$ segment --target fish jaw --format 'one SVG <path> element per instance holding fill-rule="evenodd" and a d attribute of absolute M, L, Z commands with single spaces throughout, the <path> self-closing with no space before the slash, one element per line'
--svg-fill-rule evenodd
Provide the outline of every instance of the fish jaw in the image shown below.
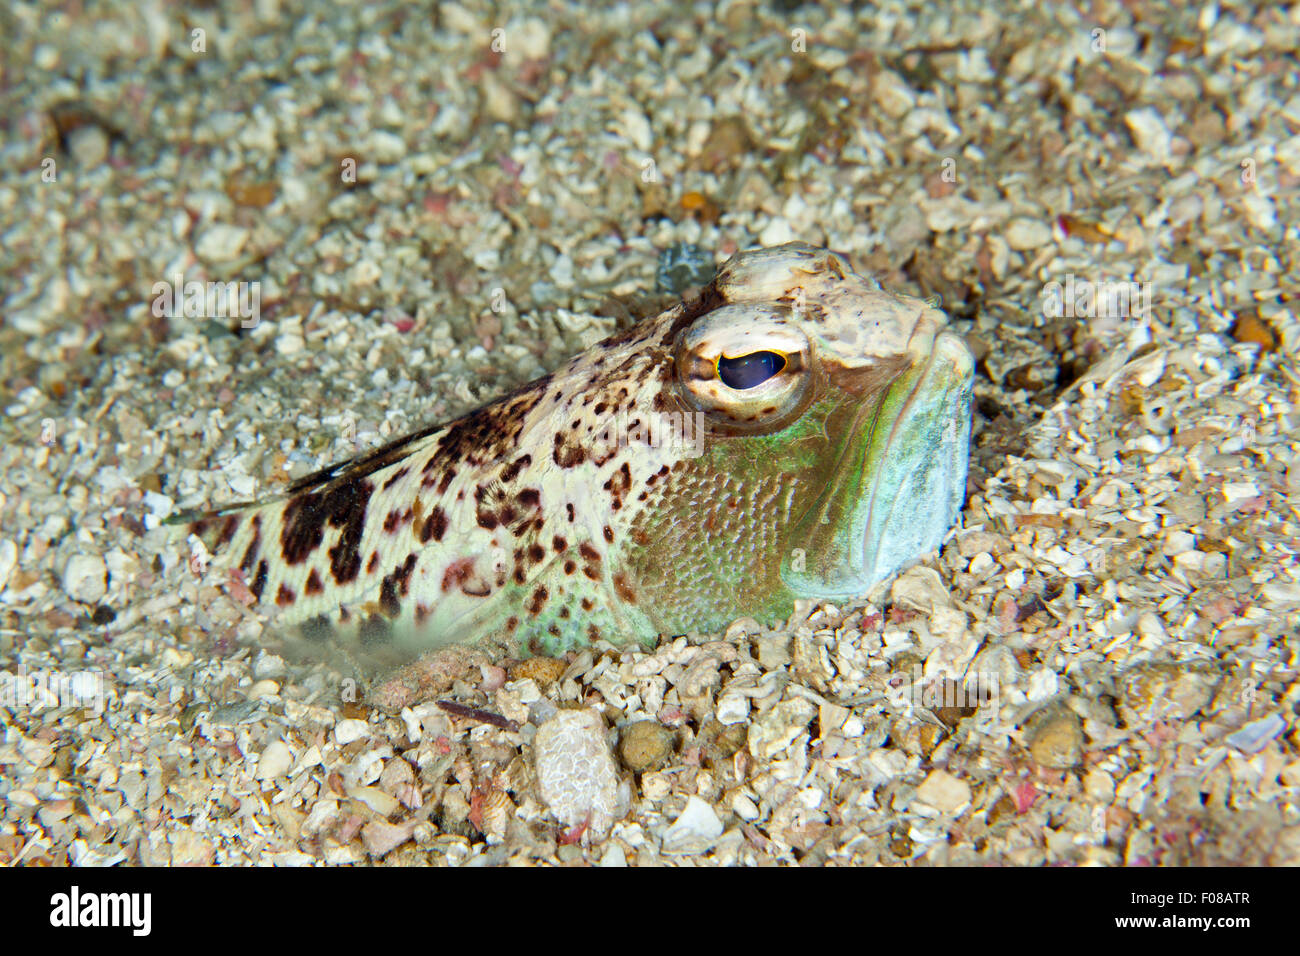
<path fill-rule="evenodd" d="M 861 406 L 847 432 L 834 474 L 800 521 L 782 564 L 781 579 L 799 598 L 840 599 L 861 595 L 926 554 L 937 549 L 957 519 L 963 503 L 968 468 L 974 359 L 961 337 L 946 329 L 936 333 L 915 364 L 892 382 L 878 400 Z"/>

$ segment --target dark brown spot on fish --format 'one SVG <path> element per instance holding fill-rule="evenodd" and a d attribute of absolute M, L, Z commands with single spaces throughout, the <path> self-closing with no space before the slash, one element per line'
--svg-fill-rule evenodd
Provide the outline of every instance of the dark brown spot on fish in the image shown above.
<path fill-rule="evenodd" d="M 587 452 L 582 446 L 575 443 L 563 443 L 561 436 L 557 434 L 553 458 L 554 462 L 561 468 L 574 468 L 587 460 Z"/>
<path fill-rule="evenodd" d="M 603 534 L 607 543 L 613 543 L 614 537 L 613 532 L 610 526 L 606 525 L 603 529 Z"/>
<path fill-rule="evenodd" d="M 630 489 L 632 480 L 629 463 L 625 461 L 617 471 L 604 483 L 603 487 L 617 498 L 623 496 Z"/>
<path fill-rule="evenodd" d="M 435 506 L 428 519 L 423 526 L 420 533 L 420 539 L 422 543 L 427 542 L 431 539 L 435 541 L 441 541 L 448 527 L 448 519 L 444 510 L 439 506 Z"/>
<path fill-rule="evenodd" d="M 252 538 L 240 562 L 240 567 L 246 574 L 252 572 L 253 564 L 259 555 L 261 538 L 260 534 L 261 516 L 256 514 L 252 517 L 251 526 L 253 530 Z"/>
<path fill-rule="evenodd" d="M 512 463 L 503 469 L 500 476 L 500 480 L 505 483 L 509 483 L 515 480 L 521 471 L 526 467 L 530 465 L 532 460 L 530 455 L 526 454 L 516 459 Z"/>
<path fill-rule="evenodd" d="M 400 613 L 400 603 L 396 591 L 396 584 L 391 576 L 385 576 L 381 583 L 379 602 L 381 612 L 389 618 L 396 618 Z"/>
<path fill-rule="evenodd" d="M 536 616 L 544 607 L 549 595 L 547 589 L 543 586 L 539 586 L 532 594 L 527 605 L 527 609 L 531 615 Z"/>
<path fill-rule="evenodd" d="M 636 600 L 636 594 L 624 574 L 620 572 L 615 574 L 612 579 L 614 588 L 616 593 L 620 599 L 628 603 L 634 603 Z"/>
<path fill-rule="evenodd" d="M 594 602 L 589 598 L 583 597 L 580 602 L 582 610 L 589 612 L 594 609 Z"/>
<path fill-rule="evenodd" d="M 449 592 L 454 588 L 458 588 L 473 575 L 475 560 L 467 557 L 454 560 L 448 566 L 444 573 L 441 584 L 441 588 L 444 593 Z"/>
<path fill-rule="evenodd" d="M 322 593 L 324 589 L 322 581 L 317 570 L 314 567 L 310 572 L 305 583 L 305 593 L 308 595 L 314 595 Z"/>
<path fill-rule="evenodd" d="M 226 545 L 232 540 L 239 525 L 239 517 L 236 515 L 228 515 L 223 522 L 221 530 L 217 540 L 217 547 L 221 547 Z"/>
<path fill-rule="evenodd" d="M 554 549 L 558 553 L 564 552 L 567 548 L 567 543 L 566 539 L 558 535 L 554 536 L 552 544 Z"/>
<path fill-rule="evenodd" d="M 373 490 L 372 483 L 348 476 L 328 485 L 320 492 L 305 492 L 289 501 L 284 510 L 281 538 L 282 555 L 291 566 L 302 562 L 322 544 L 325 525 L 340 529 L 339 539 L 329 552 L 331 573 L 339 584 L 356 579 L 361 562 L 359 550 L 365 522 L 368 501 Z"/>
<path fill-rule="evenodd" d="M 366 567 L 367 574 L 372 574 L 376 572 L 379 566 L 379 554 L 377 550 L 372 552 L 372 553 Z"/>
<path fill-rule="evenodd" d="M 396 577 L 399 587 L 399 592 L 402 596 L 406 596 L 409 592 L 410 581 L 417 559 L 416 555 L 412 552 L 401 567 L 392 573 Z"/>
<path fill-rule="evenodd" d="M 564 562 L 563 567 L 564 573 L 567 575 L 571 575 L 576 569 L 576 563 L 570 559 Z"/>
<path fill-rule="evenodd" d="M 250 587 L 250 590 L 259 601 L 266 586 L 269 570 L 267 560 L 263 559 L 258 563 L 257 574 L 253 582 Z"/>
<path fill-rule="evenodd" d="M 283 584 L 280 584 L 276 595 L 275 602 L 277 606 L 284 607 L 288 606 L 294 603 L 296 597 L 293 591 Z"/>
<path fill-rule="evenodd" d="M 536 508 L 540 506 L 540 490 L 533 488 L 529 488 L 520 492 L 517 500 L 522 507 L 529 508 Z"/>
<path fill-rule="evenodd" d="M 409 467 L 401 467 L 386 480 L 382 486 L 382 490 L 387 490 L 409 473 Z"/>

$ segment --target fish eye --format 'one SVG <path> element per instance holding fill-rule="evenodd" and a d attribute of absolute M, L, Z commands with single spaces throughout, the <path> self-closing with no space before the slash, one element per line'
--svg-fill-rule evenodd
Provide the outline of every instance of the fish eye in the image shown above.
<path fill-rule="evenodd" d="M 746 390 L 754 388 L 781 372 L 787 365 L 786 356 L 777 352 L 764 350 L 733 357 L 723 355 L 719 357 L 716 363 L 716 376 L 724 384 L 733 390 Z"/>
<path fill-rule="evenodd" d="M 686 404 L 708 415 L 713 434 L 766 434 L 785 428 L 806 409 L 816 394 L 811 345 L 806 334 L 782 304 L 731 303 L 714 308 L 680 333 L 674 345 L 675 389 Z"/>

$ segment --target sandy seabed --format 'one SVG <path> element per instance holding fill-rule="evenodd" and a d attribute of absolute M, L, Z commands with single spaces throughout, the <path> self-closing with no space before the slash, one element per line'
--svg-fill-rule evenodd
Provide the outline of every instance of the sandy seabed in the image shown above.
<path fill-rule="evenodd" d="M 1100 2 L 1085 13 L 998 2 L 846 8 L 739 0 L 705 8 L 650 2 L 593 11 L 562 4 L 252 2 L 194 7 L 7 5 L 0 76 L 0 354 L 0 656 L 8 693 L 50 674 L 58 695 L 0 700 L 0 862 L 165 863 L 1154 864 L 1300 863 L 1300 744 L 1294 643 L 1300 618 L 1296 213 L 1300 168 L 1299 7 Z M 804 607 L 781 629 L 738 622 L 721 635 L 687 635 L 650 652 L 602 645 L 560 660 L 510 660 L 466 648 L 425 669 L 426 698 L 382 708 L 364 674 L 282 655 L 271 629 L 190 562 L 189 544 L 162 520 L 177 511 L 272 493 L 292 478 L 498 396 L 664 303 L 653 282 L 661 251 L 688 242 L 715 256 L 797 238 L 836 249 L 892 290 L 937 297 L 979 358 L 970 485 L 960 524 L 941 551 L 856 605 Z M 590 724 L 569 729 L 610 769 L 607 826 L 571 826 L 538 789 L 539 714 L 581 706 Z M 153 305 L 189 282 L 220 283 L 227 313 Z M 962 674 L 985 689 L 944 695 Z"/>

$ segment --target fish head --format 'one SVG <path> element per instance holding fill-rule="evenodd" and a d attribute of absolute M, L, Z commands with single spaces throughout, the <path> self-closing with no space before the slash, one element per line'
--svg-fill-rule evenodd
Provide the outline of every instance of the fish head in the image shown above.
<path fill-rule="evenodd" d="M 668 490 L 653 502 L 659 529 L 674 528 L 676 545 L 661 551 L 664 581 L 673 577 L 681 600 L 666 591 L 657 606 L 667 625 L 717 625 L 735 613 L 781 615 L 795 598 L 844 599 L 860 595 L 940 545 L 962 508 L 968 466 L 973 358 L 942 312 L 921 299 L 887 293 L 873 280 L 854 274 L 839 255 L 799 243 L 738 254 L 722 266 L 707 296 L 709 304 L 677 329 L 672 345 L 672 403 L 702 421 L 701 453 L 677 462 Z M 654 577 L 654 568 L 642 567 L 641 578 Z"/>

